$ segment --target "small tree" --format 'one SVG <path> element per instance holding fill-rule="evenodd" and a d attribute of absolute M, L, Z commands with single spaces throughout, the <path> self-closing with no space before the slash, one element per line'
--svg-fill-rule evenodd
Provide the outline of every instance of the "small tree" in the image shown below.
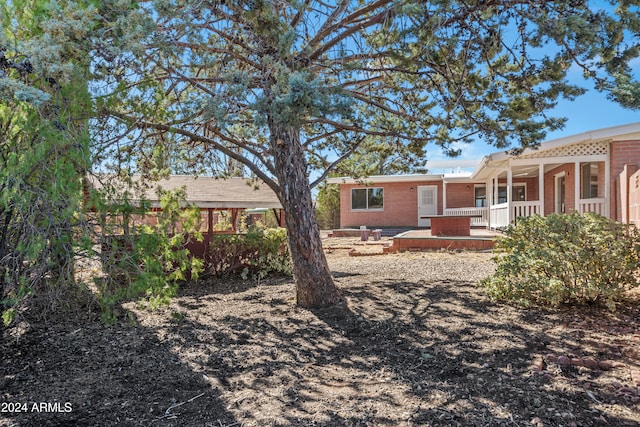
<path fill-rule="evenodd" d="M 98 300 L 101 306 L 103 323 L 114 323 L 118 318 L 118 304 L 125 300 L 144 301 L 151 309 L 168 303 L 177 291 L 179 283 L 188 279 L 196 280 L 205 267 L 202 260 L 191 256 L 185 245 L 191 239 L 202 241 L 203 237 L 199 230 L 201 218 L 199 208 L 187 204 L 184 190 L 168 191 L 159 188 L 155 191 L 159 197 L 159 212 L 152 212 L 149 203 L 141 196 L 134 198 L 136 193 L 140 194 L 135 182 L 115 179 L 104 181 L 100 189 L 90 191 L 89 200 L 101 232 L 101 259 L 105 275 L 97 280 L 99 293 Z"/>
<path fill-rule="evenodd" d="M 82 178 L 90 166 L 88 127 L 88 119 L 91 108 L 85 75 L 86 55 L 79 55 L 92 21 L 83 11 L 47 6 L 46 1 L 0 1 L 0 160 L 0 306 L 5 324 L 9 323 L 22 308 L 27 297 L 35 297 L 40 303 L 36 312 L 46 315 L 63 307 L 73 307 L 79 290 L 74 281 L 74 260 L 79 250 L 87 250 L 85 221 L 82 212 Z M 62 25 L 68 17 L 79 26 L 72 29 Z"/>
<path fill-rule="evenodd" d="M 627 290 L 639 286 L 638 275 L 640 267 L 640 233 L 635 226 L 628 226 L 591 213 L 581 216 L 577 213 L 570 214 L 553 214 L 547 217 L 533 216 L 519 220 L 515 226 L 510 226 L 506 231 L 506 236 L 497 240 L 495 261 L 498 265 L 495 274 L 482 282 L 489 295 L 496 299 L 512 300 L 525 305 L 534 304 L 553 305 L 566 304 L 580 304 L 601 302 L 611 307 Z"/>
<path fill-rule="evenodd" d="M 319 188 L 316 203 L 316 213 L 319 226 L 324 229 L 334 229 L 340 227 L 340 195 L 339 186 L 335 185 L 329 185 L 325 183 L 319 186 Z"/>

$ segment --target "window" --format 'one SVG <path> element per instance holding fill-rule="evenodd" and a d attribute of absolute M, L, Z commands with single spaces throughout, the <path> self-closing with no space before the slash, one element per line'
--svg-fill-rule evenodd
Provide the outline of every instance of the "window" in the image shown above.
<path fill-rule="evenodd" d="M 485 207 L 487 206 L 486 199 L 486 187 L 484 186 L 476 186 L 475 188 L 474 205 L 476 207 Z"/>
<path fill-rule="evenodd" d="M 519 185 L 515 184 L 517 185 L 513 185 L 513 189 L 512 198 L 513 201 L 525 201 L 526 199 L 526 189 L 525 185 Z"/>
<path fill-rule="evenodd" d="M 352 189 L 351 194 L 352 206 L 352 210 L 382 210 L 384 206 L 384 195 L 383 188 L 366 188 L 364 189 Z"/>
<path fill-rule="evenodd" d="M 486 187 L 484 186 L 476 186 L 475 190 L 474 207 L 487 207 Z M 522 183 L 512 184 L 512 201 L 526 201 L 526 184 Z M 498 186 L 498 199 L 497 204 L 507 202 L 507 193 L 506 186 Z"/>
<path fill-rule="evenodd" d="M 512 201 L 526 201 L 526 188 L 525 184 L 512 184 Z M 498 203 L 507 203 L 507 186 L 499 186 L 498 191 Z"/>
<path fill-rule="evenodd" d="M 582 177 L 581 199 L 598 198 L 598 163 L 585 163 L 581 167 Z"/>

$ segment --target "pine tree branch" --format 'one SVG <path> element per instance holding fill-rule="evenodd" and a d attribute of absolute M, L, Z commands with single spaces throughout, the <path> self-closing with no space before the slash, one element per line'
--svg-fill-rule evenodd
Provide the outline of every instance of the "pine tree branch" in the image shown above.
<path fill-rule="evenodd" d="M 238 161 L 246 166 L 271 188 L 277 195 L 280 191 L 279 184 L 269 176 L 256 164 L 246 157 L 217 142 L 213 139 L 189 131 L 183 128 L 148 121 L 132 116 L 115 111 L 104 111 L 107 114 L 129 123 L 135 123 L 136 127 L 142 129 L 149 128 L 173 133 L 184 136 L 194 141 L 197 141 L 211 146 L 233 159 Z M 213 132 L 217 136 L 237 146 L 241 146 L 242 142 L 232 138 L 222 135 L 218 132 Z M 258 157 L 268 169 L 273 169 L 262 158 Z"/>

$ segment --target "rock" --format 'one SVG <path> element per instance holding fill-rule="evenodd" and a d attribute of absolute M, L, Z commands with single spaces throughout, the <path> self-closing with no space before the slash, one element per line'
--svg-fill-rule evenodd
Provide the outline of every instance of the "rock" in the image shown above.
<path fill-rule="evenodd" d="M 603 360 L 598 362 L 598 367 L 601 369 L 608 370 L 613 368 L 613 364 L 611 361 L 607 360 Z"/>

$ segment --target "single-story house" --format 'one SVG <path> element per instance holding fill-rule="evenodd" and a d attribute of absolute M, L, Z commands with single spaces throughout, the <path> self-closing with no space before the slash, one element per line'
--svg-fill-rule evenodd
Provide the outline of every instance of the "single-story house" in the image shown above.
<path fill-rule="evenodd" d="M 484 157 L 472 172 L 465 173 L 376 176 L 359 179 L 345 177 L 328 179 L 328 183 L 340 185 L 340 221 L 343 228 L 366 226 L 370 228 L 385 227 L 430 227 L 430 219 L 422 217 L 436 215 L 472 215 L 472 225 L 490 228 L 498 228 L 508 225 L 518 218 L 535 214 L 548 215 L 554 212 L 595 212 L 619 221 L 640 224 L 640 122 L 586 132 L 541 143 L 539 147 L 514 155 L 504 152 L 498 152 Z"/>

